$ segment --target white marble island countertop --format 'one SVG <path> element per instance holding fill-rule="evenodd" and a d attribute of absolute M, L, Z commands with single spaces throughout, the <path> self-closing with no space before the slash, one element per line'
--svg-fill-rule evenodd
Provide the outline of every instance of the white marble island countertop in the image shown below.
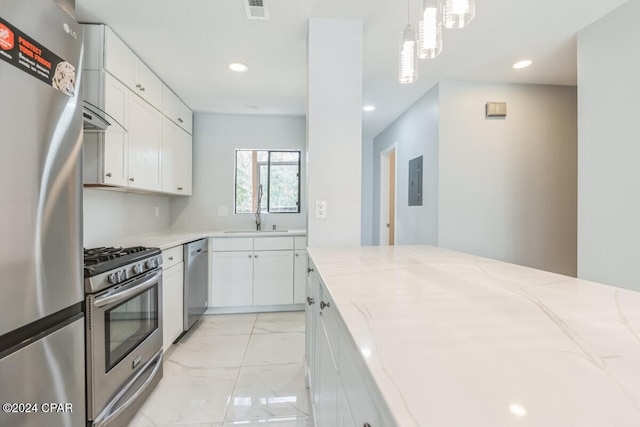
<path fill-rule="evenodd" d="M 498 427 L 507 426 L 570 427 L 640 426 L 640 293 L 429 246 L 398 246 L 394 247 L 308 248 L 309 253 L 336 306 L 399 427 Z"/>

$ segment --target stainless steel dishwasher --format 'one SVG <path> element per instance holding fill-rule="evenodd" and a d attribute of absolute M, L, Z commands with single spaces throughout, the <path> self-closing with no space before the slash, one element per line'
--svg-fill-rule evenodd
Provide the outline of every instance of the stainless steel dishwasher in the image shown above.
<path fill-rule="evenodd" d="M 184 245 L 184 258 L 185 262 L 184 277 L 184 332 L 188 331 L 197 321 L 206 310 L 208 306 L 208 239 L 202 239 Z"/>

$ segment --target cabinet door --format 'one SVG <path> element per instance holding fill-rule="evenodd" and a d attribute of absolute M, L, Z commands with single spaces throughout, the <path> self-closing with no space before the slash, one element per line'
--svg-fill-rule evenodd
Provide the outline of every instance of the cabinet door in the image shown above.
<path fill-rule="evenodd" d="M 164 116 L 163 120 L 162 145 L 162 191 L 170 194 L 191 195 L 192 191 L 192 137 Z"/>
<path fill-rule="evenodd" d="M 129 155 L 128 162 L 129 180 L 128 187 L 156 191 L 161 190 L 160 179 L 160 154 L 162 123 L 162 114 L 139 97 L 132 96 L 129 105 L 128 148 Z"/>
<path fill-rule="evenodd" d="M 139 60 L 131 50 L 126 45 L 112 30 L 105 26 L 105 56 L 104 63 L 105 69 L 132 90 L 135 88 L 137 71 L 137 65 Z"/>
<path fill-rule="evenodd" d="M 305 306 L 305 351 L 306 375 L 307 385 L 311 391 L 310 396 L 313 402 L 314 397 L 315 383 L 315 351 L 316 323 L 316 301 L 319 301 L 315 295 L 316 289 L 319 289 L 319 284 L 317 280 L 317 274 L 310 264 L 310 270 L 307 276 L 306 283 L 306 290 L 307 300 Z"/>
<path fill-rule="evenodd" d="M 107 184 L 127 187 L 128 179 L 128 136 L 125 129 L 128 123 L 128 115 L 130 91 L 120 82 L 108 73 L 104 73 L 105 81 L 105 91 L 104 95 L 105 109 L 111 117 L 119 123 L 110 125 L 107 129 L 101 136 L 103 145 L 102 150 L 103 154 L 102 181 Z"/>
<path fill-rule="evenodd" d="M 293 251 L 288 250 L 286 251 L 255 251 L 254 266 L 254 278 L 253 301 L 254 305 L 270 305 L 293 304 Z"/>
<path fill-rule="evenodd" d="M 293 300 L 294 304 L 301 304 L 306 302 L 306 289 L 307 267 L 307 258 L 305 250 L 295 250 L 294 269 L 294 298 Z"/>
<path fill-rule="evenodd" d="M 316 338 L 316 358 L 315 362 L 317 365 L 316 386 L 316 407 L 314 411 L 316 416 L 317 427 L 333 427 L 338 426 L 338 388 L 339 382 L 336 362 L 332 351 L 322 317 L 321 315 L 317 321 Z"/>
<path fill-rule="evenodd" d="M 166 351 L 183 331 L 183 282 L 184 264 L 180 263 L 163 271 L 163 299 L 162 303 L 163 315 L 163 346 Z"/>
<path fill-rule="evenodd" d="M 187 133 L 192 134 L 192 111 L 165 85 L 163 85 L 162 110 L 163 114 L 187 132 Z"/>
<path fill-rule="evenodd" d="M 156 108 L 160 110 L 162 107 L 162 81 L 141 61 L 136 58 L 138 66 L 137 71 L 137 79 L 134 92 L 140 96 Z"/>
<path fill-rule="evenodd" d="M 253 302 L 253 253 L 250 251 L 241 251 L 237 252 L 214 252 L 212 258 L 213 259 L 212 268 L 213 279 L 211 297 L 213 307 L 251 306 Z"/>

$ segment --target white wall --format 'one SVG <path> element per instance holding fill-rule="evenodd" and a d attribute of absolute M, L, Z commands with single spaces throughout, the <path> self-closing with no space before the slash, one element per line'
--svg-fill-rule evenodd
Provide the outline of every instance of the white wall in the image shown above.
<path fill-rule="evenodd" d="M 440 82 L 439 217 L 439 240 L 440 246 L 559 273 L 576 276 L 577 161 L 577 120 L 575 87 L 457 82 Z M 487 101 L 507 102 L 507 115 L 506 119 L 486 119 L 484 110 Z"/>
<path fill-rule="evenodd" d="M 362 219 L 361 230 L 361 245 L 366 246 L 373 245 L 373 139 L 364 138 L 362 142 L 362 180 L 361 185 L 362 189 L 361 204 Z"/>
<path fill-rule="evenodd" d="M 89 248 L 103 246 L 118 245 L 119 238 L 128 236 L 155 232 L 164 230 L 169 227 L 169 197 L 160 195 L 150 195 L 130 193 L 108 190 L 84 188 L 83 193 L 83 211 L 84 247 Z M 158 213 L 156 217 L 156 208 Z"/>
<path fill-rule="evenodd" d="M 213 114 L 195 114 L 194 119 L 193 162 L 193 195 L 189 197 L 171 197 L 171 227 L 178 230 L 210 230 L 251 229 L 255 228 L 255 218 L 253 214 L 234 214 L 235 164 L 235 148 L 253 149 L 301 149 L 301 214 L 262 214 L 262 229 L 271 229 L 274 224 L 281 229 L 306 229 L 305 176 L 305 130 L 306 122 L 304 117 Z M 218 208 L 227 208 L 228 216 L 218 216 Z"/>
<path fill-rule="evenodd" d="M 308 158 L 308 246 L 340 246 L 361 244 L 361 200 L 362 102 L 362 23 L 357 21 L 310 18 L 309 23 L 308 48 L 307 146 Z M 314 213 L 316 200 L 326 201 L 326 219 L 316 219 Z"/>
<path fill-rule="evenodd" d="M 428 92 L 379 135 L 374 139 L 373 156 L 373 244 L 380 244 L 380 153 L 397 142 L 396 162 L 397 166 L 396 195 L 396 224 L 395 233 L 397 245 L 418 244 L 438 245 L 438 85 Z M 408 206 L 408 165 L 410 160 L 423 155 L 423 206 Z"/>
<path fill-rule="evenodd" d="M 638 123 L 640 119 L 640 56 L 637 48 L 640 44 L 640 27 L 637 22 L 640 12 L 640 1 L 630 1 L 578 34 L 578 117 L 579 121 L 578 200 L 578 277 L 640 291 L 640 275 L 638 268 L 640 257 L 640 146 L 638 139 Z"/>

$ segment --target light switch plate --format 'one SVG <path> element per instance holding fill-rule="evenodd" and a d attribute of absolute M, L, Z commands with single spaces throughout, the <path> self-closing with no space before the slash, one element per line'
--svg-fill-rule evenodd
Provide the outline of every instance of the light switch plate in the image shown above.
<path fill-rule="evenodd" d="M 326 201 L 322 200 L 316 200 L 315 205 L 315 218 L 318 219 L 325 219 L 327 218 L 326 205 Z"/>

